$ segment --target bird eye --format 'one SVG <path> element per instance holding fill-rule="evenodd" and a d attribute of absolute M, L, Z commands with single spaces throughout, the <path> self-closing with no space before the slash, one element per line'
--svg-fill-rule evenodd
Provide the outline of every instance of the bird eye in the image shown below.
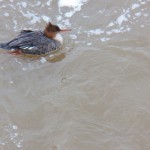
<path fill-rule="evenodd" d="M 56 30 L 59 31 L 60 31 L 60 29 L 57 25 L 56 27 Z"/>

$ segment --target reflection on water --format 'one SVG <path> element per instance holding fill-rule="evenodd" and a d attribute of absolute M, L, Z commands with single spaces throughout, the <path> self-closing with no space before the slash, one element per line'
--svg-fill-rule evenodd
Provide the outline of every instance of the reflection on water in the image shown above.
<path fill-rule="evenodd" d="M 72 28 L 71 32 L 63 35 L 65 40 L 63 47 L 60 51 L 46 55 L 39 56 L 23 55 L 10 55 L 4 50 L 0 49 L 0 149 L 27 150 L 42 150 L 100 150 L 146 150 L 150 149 L 149 139 L 150 139 L 149 129 L 150 123 L 150 104 L 149 100 L 150 96 L 150 70 L 149 72 L 150 48 L 150 32 L 149 28 L 150 24 L 150 0 L 145 0 L 117 1 L 72 0 L 73 1 L 61 0 L 28 1 L 0 0 L 0 17 L 1 21 L 0 32 L 0 42 L 8 41 L 16 36 L 21 29 L 42 30 L 47 22 L 50 21 L 57 24 L 61 27 L 67 27 Z"/>

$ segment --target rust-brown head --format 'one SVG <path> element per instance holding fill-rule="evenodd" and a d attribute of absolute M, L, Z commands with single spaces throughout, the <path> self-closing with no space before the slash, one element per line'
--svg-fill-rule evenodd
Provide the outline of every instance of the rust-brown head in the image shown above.
<path fill-rule="evenodd" d="M 47 36 L 49 38 L 53 38 L 57 35 L 56 34 L 60 32 L 71 31 L 71 29 L 61 29 L 56 25 L 54 25 L 49 22 L 46 26 L 44 32 L 45 36 Z"/>

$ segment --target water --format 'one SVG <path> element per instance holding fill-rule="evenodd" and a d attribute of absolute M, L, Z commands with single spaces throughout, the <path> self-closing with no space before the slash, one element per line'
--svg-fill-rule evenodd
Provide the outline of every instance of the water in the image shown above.
<path fill-rule="evenodd" d="M 17 2 L 13 0 L 0 0 L 0 18 L 1 22 L 0 31 L 0 42 L 8 41 L 16 36 L 21 29 L 43 29 L 47 21 L 51 21 L 63 28 L 72 28 L 72 31 L 64 34 L 64 44 L 61 51 L 45 56 L 38 57 L 9 55 L 5 50 L 0 49 L 0 146 L 0 150 L 85 150 L 146 150 L 150 149 L 150 69 L 150 0 L 135 0 L 125 1 L 121 0 L 117 1 L 113 0 L 106 1 L 86 0 L 73 0 L 69 2 L 66 0 L 60 0 L 56 1 L 52 0 L 37 1 L 21 0 Z"/>

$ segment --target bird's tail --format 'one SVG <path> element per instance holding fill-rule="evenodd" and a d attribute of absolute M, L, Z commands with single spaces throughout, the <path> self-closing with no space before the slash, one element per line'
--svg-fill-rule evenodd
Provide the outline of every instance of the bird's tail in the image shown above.
<path fill-rule="evenodd" d="M 10 50 L 10 48 L 7 43 L 0 43 L 0 48 L 1 48 L 5 49 Z"/>

